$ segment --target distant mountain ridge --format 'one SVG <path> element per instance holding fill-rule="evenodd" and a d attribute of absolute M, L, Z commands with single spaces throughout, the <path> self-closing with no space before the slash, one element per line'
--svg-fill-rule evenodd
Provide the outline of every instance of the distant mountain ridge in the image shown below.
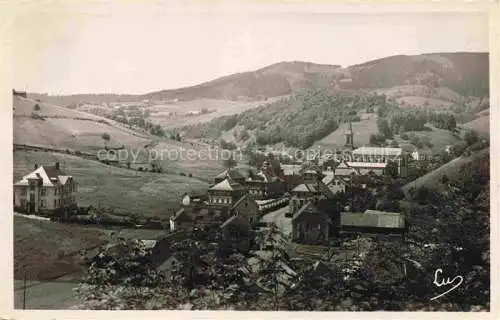
<path fill-rule="evenodd" d="M 190 87 L 152 92 L 140 95 L 98 94 L 84 94 L 60 96 L 53 96 L 34 94 L 29 94 L 33 98 L 41 98 L 45 101 L 64 106 L 74 103 L 87 102 L 94 103 L 145 100 L 167 100 L 171 99 L 184 100 L 193 100 L 205 98 L 214 99 L 241 100 L 263 100 L 274 97 L 282 96 L 313 88 L 323 88 L 355 90 L 382 88 L 387 88 L 399 85 L 412 84 L 447 87 L 465 96 L 487 96 L 489 91 L 489 68 L 488 53 L 482 52 L 459 52 L 455 53 L 435 53 L 416 55 L 399 55 L 387 57 L 343 68 L 338 65 L 327 65 L 301 61 L 281 62 L 273 64 L 257 70 L 233 74 Z"/>

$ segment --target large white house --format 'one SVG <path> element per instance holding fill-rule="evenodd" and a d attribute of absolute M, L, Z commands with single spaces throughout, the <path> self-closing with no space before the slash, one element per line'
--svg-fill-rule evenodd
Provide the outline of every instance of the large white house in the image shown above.
<path fill-rule="evenodd" d="M 362 147 L 352 151 L 352 160 L 349 164 L 350 167 L 375 171 L 376 170 L 383 170 L 388 162 L 395 162 L 398 167 L 398 175 L 403 176 L 407 175 L 408 158 L 408 154 L 405 153 L 402 148 L 374 147 Z"/>
<path fill-rule="evenodd" d="M 66 214 L 77 205 L 76 199 L 77 185 L 72 176 L 66 175 L 61 171 L 59 162 L 52 166 L 41 166 L 35 165 L 35 170 L 24 176 L 18 181 L 14 183 L 14 208 L 16 211 L 28 213 L 49 215 Z"/>

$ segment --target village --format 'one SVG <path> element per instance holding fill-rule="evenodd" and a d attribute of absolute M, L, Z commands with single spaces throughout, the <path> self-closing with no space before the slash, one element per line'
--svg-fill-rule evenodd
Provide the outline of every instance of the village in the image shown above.
<path fill-rule="evenodd" d="M 348 273 L 358 266 L 369 249 L 369 243 L 373 237 L 394 241 L 403 241 L 408 227 L 403 213 L 386 210 L 375 210 L 377 202 L 376 197 L 387 191 L 387 181 L 405 175 L 410 155 L 399 148 L 365 147 L 355 148 L 351 125 L 345 135 L 345 145 L 341 152 L 346 160 L 339 161 L 332 158 L 306 162 L 302 164 L 280 164 L 278 157 L 268 154 L 255 174 L 250 169 L 246 176 L 231 165 L 213 179 L 212 184 L 205 193 L 187 193 L 183 195 L 179 209 L 170 217 L 164 241 L 145 240 L 152 252 L 172 251 L 161 247 L 171 248 L 173 242 L 181 240 L 184 235 L 203 230 L 218 230 L 222 242 L 227 249 L 242 252 L 261 250 L 256 240 L 263 232 L 275 226 L 288 241 L 287 250 L 297 258 L 321 262 L 330 271 L 337 268 L 340 260 Z M 68 222 L 91 223 L 87 215 L 80 213 L 77 204 L 78 182 L 60 169 L 60 163 L 49 166 L 34 165 L 35 170 L 14 184 L 14 207 L 18 214 L 29 214 L 42 215 L 58 222 Z M 167 254 L 159 254 L 162 258 L 155 264 L 162 270 L 172 257 Z M 87 264 L 100 254 L 98 247 L 85 255 Z"/>

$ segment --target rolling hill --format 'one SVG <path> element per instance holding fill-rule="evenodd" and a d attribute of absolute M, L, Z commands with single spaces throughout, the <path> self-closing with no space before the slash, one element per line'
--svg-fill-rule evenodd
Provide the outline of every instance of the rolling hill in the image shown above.
<path fill-rule="evenodd" d="M 337 65 L 326 65 L 300 61 L 280 62 L 254 71 L 244 72 L 226 76 L 194 86 L 169 90 L 164 90 L 137 95 L 96 94 L 57 96 L 30 94 L 33 98 L 37 97 L 49 102 L 64 106 L 74 103 L 90 102 L 95 103 L 114 101 L 140 101 L 145 99 L 154 100 L 168 99 L 193 100 L 205 98 L 210 99 L 233 100 L 258 100 L 287 95 L 311 88 L 329 88 L 353 90 L 365 89 L 369 90 L 406 85 L 421 85 L 435 87 L 446 87 L 461 95 L 468 96 L 479 96 L 488 95 L 489 68 L 488 53 L 478 52 L 459 52 L 455 53 L 435 53 L 416 55 L 398 55 L 375 60 L 343 68 Z"/>
<path fill-rule="evenodd" d="M 113 120 L 74 110 L 30 99 L 14 96 L 13 105 L 13 135 L 14 143 L 85 151 L 95 151 L 103 148 L 105 144 L 102 138 L 102 133 L 108 133 L 112 139 L 106 144 L 110 147 L 119 147 L 123 145 L 130 148 L 138 148 L 151 142 L 148 137 L 127 128 Z M 35 110 L 35 105 L 39 105 L 39 110 Z"/>

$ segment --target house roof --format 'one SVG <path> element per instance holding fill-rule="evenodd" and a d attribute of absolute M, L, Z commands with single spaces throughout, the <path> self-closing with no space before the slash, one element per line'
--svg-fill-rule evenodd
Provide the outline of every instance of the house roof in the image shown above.
<path fill-rule="evenodd" d="M 221 226 L 222 230 L 223 229 L 233 224 L 241 225 L 243 224 L 248 225 L 247 221 L 243 218 L 239 216 L 232 216 L 224 222 Z"/>
<path fill-rule="evenodd" d="M 386 167 L 387 165 L 387 163 L 382 163 L 364 162 L 348 162 L 349 167 L 356 168 L 378 169 L 382 169 Z"/>
<path fill-rule="evenodd" d="M 178 210 L 172 219 L 174 221 L 192 221 L 192 220 L 187 213 L 184 208 L 182 208 Z"/>
<path fill-rule="evenodd" d="M 64 185 L 72 176 L 63 175 L 62 171 L 54 166 L 41 166 L 32 172 L 22 177 L 23 178 L 14 183 L 14 185 L 19 186 L 25 186 L 29 184 L 28 179 L 42 179 L 43 183 L 43 186 L 52 186 L 60 184 Z"/>
<path fill-rule="evenodd" d="M 245 178 L 238 170 L 234 169 L 227 169 L 222 172 L 218 174 L 215 178 L 216 179 L 225 179 L 229 177 L 236 180 L 241 179 L 245 179 Z"/>
<path fill-rule="evenodd" d="M 293 216 L 292 220 L 295 220 L 305 215 L 312 214 L 321 216 L 324 219 L 329 223 L 332 224 L 332 220 L 324 212 L 320 209 L 318 205 L 315 204 L 311 201 L 309 201 L 299 209 Z"/>
<path fill-rule="evenodd" d="M 327 173 L 322 180 L 322 181 L 325 185 L 329 185 L 328 184 L 335 180 L 335 176 L 333 172 L 329 173 Z"/>
<path fill-rule="evenodd" d="M 244 187 L 238 183 L 226 178 L 224 181 L 220 182 L 209 188 L 209 190 L 225 191 L 229 191 L 238 190 L 244 189 Z"/>
<path fill-rule="evenodd" d="M 377 147 L 362 147 L 352 151 L 353 156 L 354 155 L 369 156 L 395 156 L 402 155 L 403 151 L 402 148 Z"/>
<path fill-rule="evenodd" d="M 315 193 L 319 192 L 324 195 L 328 197 L 334 196 L 333 195 L 326 185 L 322 182 L 311 182 L 309 183 L 303 183 L 295 187 L 292 191 L 293 192 L 308 192 Z"/>
<path fill-rule="evenodd" d="M 376 211 L 372 210 L 368 210 L 364 213 L 344 212 L 341 215 L 341 225 L 346 226 L 369 227 L 382 228 L 403 229 L 405 226 L 405 216 L 399 213 Z"/>
<path fill-rule="evenodd" d="M 248 196 L 250 195 L 246 194 L 244 195 L 237 201 L 236 202 L 232 207 L 232 209 L 236 208 L 238 206 L 250 197 Z M 255 200 L 251 199 L 250 200 L 256 203 L 257 205 L 257 202 Z"/>

